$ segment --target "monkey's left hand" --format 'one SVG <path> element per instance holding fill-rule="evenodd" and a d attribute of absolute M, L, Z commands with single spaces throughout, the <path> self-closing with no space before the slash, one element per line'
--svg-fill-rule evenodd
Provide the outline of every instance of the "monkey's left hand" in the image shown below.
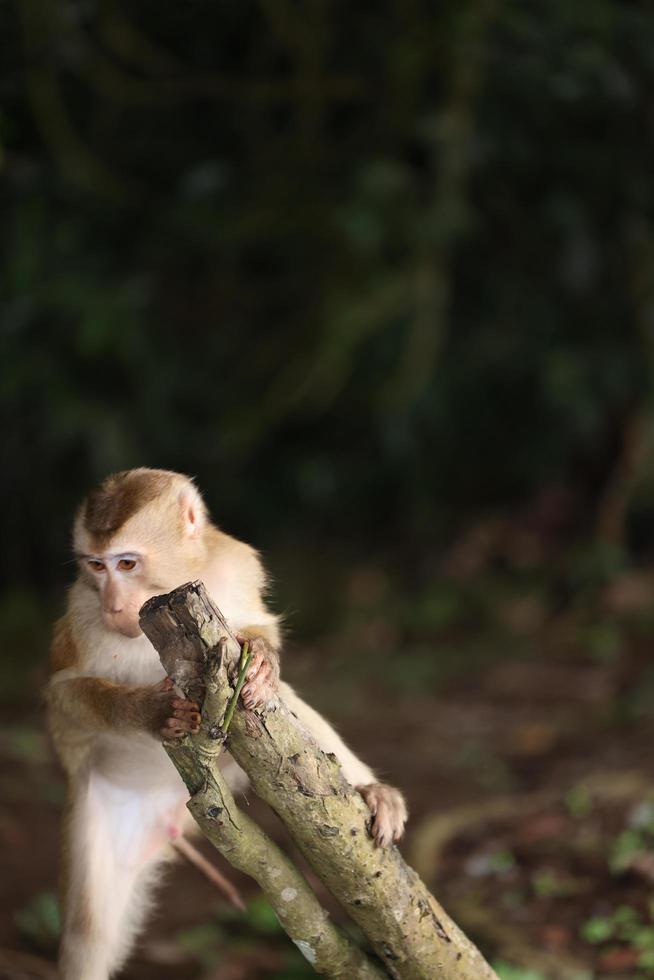
<path fill-rule="evenodd" d="M 238 634 L 237 639 L 242 645 L 246 640 L 250 645 L 251 655 L 246 676 L 246 681 L 241 691 L 241 696 L 245 709 L 253 710 L 263 705 L 277 693 L 279 685 L 279 659 L 277 653 L 264 637 L 250 637 Z"/>
<path fill-rule="evenodd" d="M 384 847 L 397 842 L 402 836 L 408 813 L 404 798 L 400 791 L 390 785 L 382 783 L 371 783 L 366 785 L 360 785 L 356 788 L 365 801 L 372 814 L 371 833 L 377 846 Z"/>

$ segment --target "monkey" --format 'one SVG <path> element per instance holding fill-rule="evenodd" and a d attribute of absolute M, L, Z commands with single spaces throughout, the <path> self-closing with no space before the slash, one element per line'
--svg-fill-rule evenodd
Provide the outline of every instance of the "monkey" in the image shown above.
<path fill-rule="evenodd" d="M 281 620 L 266 605 L 267 578 L 258 551 L 216 527 L 192 478 L 170 471 L 140 468 L 111 475 L 83 499 L 73 522 L 73 548 L 79 572 L 69 592 L 66 611 L 54 628 L 46 696 L 50 733 L 68 782 L 62 839 L 62 935 L 59 958 L 61 980 L 106 980 L 122 968 L 143 926 L 159 870 L 172 855 L 171 842 L 190 829 L 186 807 L 188 792 L 160 742 L 199 732 L 200 705 L 179 695 L 139 625 L 139 610 L 147 599 L 200 578 L 225 615 L 241 644 L 248 640 L 252 654 L 240 698 L 247 709 L 260 710 L 277 691 L 326 752 L 335 753 L 349 782 L 356 787 L 371 811 L 371 832 L 377 845 L 388 846 L 400 839 L 408 814 L 401 792 L 377 780 L 371 769 L 357 758 L 326 720 L 280 679 Z M 248 780 L 232 758 L 224 752 L 220 767 L 233 791 L 243 788 Z"/>

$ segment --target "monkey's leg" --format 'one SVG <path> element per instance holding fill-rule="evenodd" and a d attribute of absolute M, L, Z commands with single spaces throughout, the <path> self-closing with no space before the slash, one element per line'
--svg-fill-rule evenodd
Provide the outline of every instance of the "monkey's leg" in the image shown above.
<path fill-rule="evenodd" d="M 372 814 L 371 832 L 378 845 L 385 846 L 401 838 L 408 814 L 404 798 L 399 790 L 384 783 L 379 783 L 371 769 L 356 757 L 333 728 L 321 715 L 299 698 L 289 686 L 282 682 L 280 686 L 281 697 L 313 735 L 323 751 L 333 753 L 340 763 L 345 777 L 361 794 Z"/>
<path fill-rule="evenodd" d="M 149 906 L 149 894 L 157 876 L 157 871 L 167 854 L 166 844 L 172 833 L 168 834 L 167 819 L 179 810 L 181 804 L 168 791 L 146 792 L 136 787 L 116 786 L 92 770 L 77 784 L 65 833 L 64 848 L 64 905 L 63 932 L 60 953 L 61 980 L 105 980 L 123 964 L 142 926 Z"/>

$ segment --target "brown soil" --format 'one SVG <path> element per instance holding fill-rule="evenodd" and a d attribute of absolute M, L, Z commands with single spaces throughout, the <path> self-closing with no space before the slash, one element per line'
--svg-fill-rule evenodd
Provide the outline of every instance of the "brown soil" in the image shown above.
<path fill-rule="evenodd" d="M 583 940 L 580 930 L 593 918 L 610 916 L 624 906 L 632 909 L 643 929 L 652 921 L 649 900 L 654 874 L 648 863 L 612 874 L 606 860 L 639 801 L 635 798 L 617 803 L 594 803 L 588 811 L 575 812 L 568 792 L 592 773 L 618 774 L 625 768 L 651 772 L 654 743 L 652 721 L 626 722 L 613 710 L 618 693 L 615 671 L 592 663 L 521 661 L 512 672 L 501 664 L 434 690 L 427 684 L 401 694 L 380 680 L 379 670 L 351 684 L 338 665 L 325 669 L 324 651 L 309 651 L 288 658 L 286 676 L 318 707 L 326 710 L 348 742 L 386 778 L 405 789 L 412 814 L 404 850 L 411 856 L 421 833 L 433 818 L 468 804 L 479 808 L 476 820 L 453 836 L 442 861 L 420 871 L 431 879 L 436 893 L 492 955 L 509 958 L 500 940 L 475 922 L 474 908 L 466 922 L 466 906 L 488 904 L 521 933 L 527 946 L 570 956 L 607 978 L 651 976 L 635 966 L 634 948 L 641 954 L 648 940 L 643 932 L 636 946 L 621 926 L 600 943 Z M 5 712 L 4 734 L 0 738 L 0 845 L 3 871 L 0 882 L 0 978 L 52 977 L 55 941 L 46 913 L 38 909 L 39 897 L 55 892 L 62 781 L 44 734 L 42 712 L 35 702 Z M 265 917 L 235 915 L 196 870 L 181 864 L 173 868 L 161 892 L 159 908 L 124 975 L 125 980 L 245 980 L 310 977 L 285 938 Z M 484 809 L 501 796 L 518 799 L 537 790 L 554 795 L 552 803 L 514 818 L 484 819 Z M 278 840 L 286 839 L 279 822 L 262 804 L 252 798 L 246 803 Z M 240 886 L 247 899 L 256 897 L 257 888 L 224 866 L 217 854 L 204 850 Z"/>

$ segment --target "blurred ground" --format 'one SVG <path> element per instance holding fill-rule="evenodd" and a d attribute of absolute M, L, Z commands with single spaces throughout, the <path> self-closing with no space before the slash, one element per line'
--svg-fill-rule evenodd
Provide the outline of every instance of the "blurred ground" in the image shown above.
<path fill-rule="evenodd" d="M 404 851 L 507 978 L 646 978 L 654 973 L 651 845 L 654 841 L 654 806 L 647 781 L 654 761 L 654 714 L 651 703 L 649 572 L 625 572 L 593 582 L 562 605 L 543 574 L 492 570 L 458 582 L 449 575 L 406 597 L 394 592 L 392 577 L 361 566 L 334 589 L 349 606 L 333 633 L 300 645 L 292 641 L 284 663 L 286 676 L 316 706 L 333 718 L 348 742 L 386 778 L 406 790 L 412 815 Z M 0 882 L 0 974 L 9 977 L 49 977 L 57 927 L 54 900 L 62 784 L 44 735 L 42 711 L 35 695 L 4 705 L 0 752 L 2 801 L 0 828 L 4 873 Z M 125 974 L 126 980 L 290 978 L 310 976 L 249 882 L 240 882 L 251 903 L 247 917 L 231 912 L 196 871 L 181 865 L 170 871 L 158 911 Z M 251 810 L 279 840 L 284 838 L 276 818 L 252 797 Z M 33 667 L 34 687 L 42 682 L 43 670 Z"/>

